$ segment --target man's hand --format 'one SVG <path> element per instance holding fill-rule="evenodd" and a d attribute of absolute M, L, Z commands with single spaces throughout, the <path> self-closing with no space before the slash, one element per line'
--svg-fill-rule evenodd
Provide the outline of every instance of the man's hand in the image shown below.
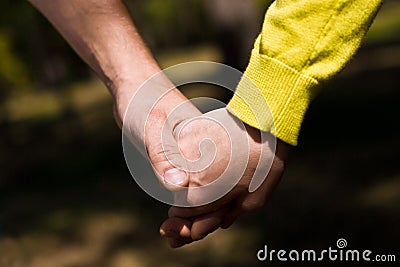
<path fill-rule="evenodd" d="M 205 169 L 194 173 L 190 172 L 189 190 L 186 201 L 194 203 L 209 195 L 207 191 L 214 191 L 211 183 L 221 175 L 228 166 L 230 158 L 235 160 L 236 173 L 240 173 L 240 162 L 247 160 L 243 175 L 233 189 L 223 197 L 212 203 L 198 207 L 185 208 L 179 207 L 172 207 L 169 211 L 169 218 L 161 225 L 160 233 L 169 240 L 171 247 L 178 247 L 203 238 L 220 227 L 227 228 L 243 213 L 256 210 L 262 207 L 280 180 L 286 163 L 290 146 L 278 139 L 275 150 L 274 136 L 264 133 L 262 138 L 259 130 L 246 125 L 244 132 L 248 141 L 248 146 L 243 146 L 243 149 L 248 149 L 249 154 L 236 150 L 236 155 L 230 155 L 234 149 L 229 139 L 233 137 L 232 133 L 228 135 L 224 128 L 214 121 L 207 119 L 205 113 L 205 117 L 194 120 L 183 128 L 177 138 L 180 150 L 184 157 L 190 160 L 198 160 L 202 155 L 198 148 L 202 140 L 212 140 L 216 148 L 215 158 L 211 165 Z M 271 164 L 271 168 L 260 172 L 265 173 L 266 177 L 256 191 L 249 193 L 249 187 L 253 179 L 259 179 L 257 172 L 259 168 L 264 168 Z M 209 189 L 190 191 L 191 187 L 199 187 L 209 185 Z M 232 116 L 227 112 L 222 110 L 223 116 Z M 242 131 L 238 125 L 236 131 Z M 243 159 L 246 155 L 250 157 Z M 206 153 L 204 148 L 202 153 Z"/>

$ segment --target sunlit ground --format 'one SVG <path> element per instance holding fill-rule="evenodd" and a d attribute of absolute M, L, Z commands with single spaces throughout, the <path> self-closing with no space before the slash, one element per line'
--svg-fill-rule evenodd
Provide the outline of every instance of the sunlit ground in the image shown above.
<path fill-rule="evenodd" d="M 380 254 L 398 254 L 398 243 L 400 239 L 400 168 L 398 163 L 400 147 L 398 119 L 400 115 L 398 104 L 400 97 L 400 46 L 398 41 L 361 51 L 344 73 L 323 91 L 321 95 L 313 104 L 306 118 L 299 147 L 293 151 L 290 163 L 280 186 L 264 209 L 259 213 L 244 217 L 229 230 L 220 230 L 203 241 L 177 250 L 171 250 L 158 234 L 158 228 L 167 213 L 167 207 L 150 198 L 136 186 L 125 165 L 122 152 L 120 132 L 112 119 L 112 103 L 105 88 L 96 80 L 71 85 L 59 91 L 30 91 L 10 97 L 1 108 L 0 143 L 0 266 L 14 267 L 79 266 L 254 266 L 288 266 L 279 262 L 259 263 L 255 255 L 265 244 L 274 249 L 325 249 L 330 246 L 334 247 L 338 238 L 346 238 L 350 248 L 369 249 Z M 220 60 L 219 52 L 210 44 L 179 52 L 175 52 L 160 56 L 162 65 L 167 66 L 188 60 Z M 212 88 L 203 85 L 201 93 L 192 90 L 186 92 L 189 96 L 212 95 Z"/>

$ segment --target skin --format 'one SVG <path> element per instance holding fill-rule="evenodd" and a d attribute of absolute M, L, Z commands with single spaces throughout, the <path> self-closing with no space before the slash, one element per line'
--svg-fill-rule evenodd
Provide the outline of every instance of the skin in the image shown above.
<path fill-rule="evenodd" d="M 130 100 L 136 94 L 142 83 L 161 70 L 139 35 L 125 6 L 120 0 L 29 0 L 37 9 L 42 12 L 85 62 L 89 65 L 108 88 L 114 100 L 114 114 L 117 124 L 121 127 Z M 271 171 L 262 186 L 255 192 L 249 193 L 247 189 L 256 165 L 262 147 L 259 138 L 259 130 L 247 126 L 246 131 L 250 141 L 250 158 L 245 174 L 236 187 L 225 197 L 213 203 L 197 208 L 182 208 L 172 207 L 169 212 L 169 217 L 161 226 L 161 235 L 169 239 L 170 247 L 178 247 L 203 238 L 220 227 L 225 228 L 229 227 L 237 217 L 246 212 L 254 210 L 262 206 L 279 181 L 283 171 L 289 149 L 288 145 L 278 140 L 276 155 L 270 154 L 274 159 Z M 216 179 L 226 165 L 222 152 L 218 154 L 218 160 L 210 168 L 196 174 L 188 176 L 177 184 L 166 184 L 163 177 L 166 172 L 174 167 L 168 160 L 165 155 L 160 131 L 151 131 L 156 134 L 144 135 L 138 130 L 137 140 L 146 147 L 155 171 L 166 188 L 177 191 L 180 186 L 196 186 L 208 184 Z M 181 122 L 201 114 L 195 107 L 187 104 L 186 111 L 170 120 L 166 120 L 171 110 L 188 100 L 176 89 L 150 90 L 146 93 L 153 97 L 165 93 L 150 114 L 144 126 L 140 124 L 146 114 L 137 111 L 131 125 L 134 129 L 160 129 L 166 122 L 171 131 Z M 230 151 L 227 140 L 222 130 L 209 122 L 208 120 L 201 120 L 183 129 L 180 136 L 170 139 L 168 146 L 180 149 L 183 157 L 192 158 L 198 157 L 198 144 L 202 138 L 215 138 L 217 151 Z M 151 102 L 153 98 L 149 97 L 142 102 Z M 201 136 L 195 133 L 206 133 Z"/>
<path fill-rule="evenodd" d="M 169 243 L 171 247 L 179 247 L 202 239 L 212 232 L 220 228 L 228 228 L 239 217 L 245 213 L 255 211 L 263 207 L 269 197 L 281 179 L 288 157 L 290 146 L 283 142 L 278 141 L 275 155 L 270 155 L 273 159 L 272 167 L 262 185 L 254 193 L 249 193 L 248 188 L 256 167 L 262 148 L 267 153 L 272 153 L 267 142 L 266 146 L 262 146 L 260 138 L 260 131 L 247 125 L 246 130 L 249 142 L 250 156 L 244 175 L 234 189 L 225 196 L 217 201 L 204 206 L 189 208 L 171 207 L 169 211 L 169 218 L 161 225 L 160 230 L 161 235 L 169 239 Z M 181 151 L 189 157 L 195 157 L 198 152 L 192 149 L 197 146 L 194 143 L 206 137 L 218 139 L 219 134 L 223 135 L 222 130 L 206 120 L 199 122 L 191 128 L 187 129 L 187 135 L 183 135 L 182 139 L 187 138 L 187 141 L 179 140 Z M 214 172 L 222 166 L 212 165 L 203 172 L 196 173 L 196 177 L 191 178 L 189 185 L 196 187 L 212 182 L 214 176 L 207 175 Z M 211 137 L 206 131 L 204 136 L 197 137 L 190 134 L 193 132 L 199 132 L 201 129 L 207 129 L 214 134 Z M 216 141 L 217 146 L 217 150 L 226 151 L 228 144 L 227 139 L 222 142 Z"/>

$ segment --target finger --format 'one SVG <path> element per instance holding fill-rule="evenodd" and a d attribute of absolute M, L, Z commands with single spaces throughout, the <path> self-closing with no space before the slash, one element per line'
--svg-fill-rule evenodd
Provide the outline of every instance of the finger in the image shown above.
<path fill-rule="evenodd" d="M 204 238 L 209 234 L 213 232 L 219 228 L 224 218 L 226 213 L 229 211 L 229 207 L 225 205 L 225 207 L 214 212 L 209 213 L 195 218 L 191 228 L 191 238 L 196 241 L 196 240 L 200 240 Z"/>
<path fill-rule="evenodd" d="M 175 217 L 171 217 L 173 218 L 169 218 L 165 221 L 163 223 L 160 227 L 160 232 L 161 236 L 169 238 L 180 238 L 188 241 L 191 240 L 191 233 L 192 221 L 187 219 Z"/>
<path fill-rule="evenodd" d="M 264 205 L 268 197 L 276 186 L 279 181 L 279 178 L 276 182 L 276 179 L 267 179 L 267 181 L 265 182 L 254 192 L 244 196 L 236 199 L 235 204 L 231 208 L 226 214 L 221 224 L 221 228 L 226 229 L 230 227 L 238 217 L 242 216 L 245 213 L 255 211 L 261 209 Z"/>
<path fill-rule="evenodd" d="M 221 226 L 219 226 L 223 229 L 226 229 L 230 227 L 235 221 L 236 219 L 242 215 L 245 211 L 240 207 L 237 207 L 230 209 L 225 215 L 221 223 Z"/>
<path fill-rule="evenodd" d="M 166 171 L 163 176 L 163 183 L 164 187 L 171 191 L 177 191 L 182 189 L 182 187 L 186 187 L 188 184 L 189 179 L 188 178 L 188 174 L 185 172 L 179 169 L 175 168 L 171 168 Z M 169 168 L 170 166 L 166 167 L 163 168 Z"/>
<path fill-rule="evenodd" d="M 174 217 L 189 218 L 195 217 L 200 215 L 212 212 L 218 210 L 218 206 L 206 205 L 208 206 L 195 207 L 185 208 L 173 206 L 169 209 L 168 214 L 170 218 Z"/>
<path fill-rule="evenodd" d="M 184 170 L 183 166 L 179 166 L 185 161 L 180 153 L 178 145 L 173 135 L 171 127 L 167 124 L 163 118 L 159 118 L 157 114 L 152 116 L 152 120 L 147 123 L 152 126 L 150 131 L 146 131 L 146 143 L 147 151 L 155 173 L 161 185 L 171 191 L 178 191 L 187 186 L 189 182 L 188 174 Z"/>
<path fill-rule="evenodd" d="M 210 213 L 216 211 L 220 209 L 229 203 L 235 198 L 236 194 L 233 189 L 233 191 L 229 192 L 226 196 L 220 199 L 209 204 L 196 207 L 183 207 L 173 206 L 169 208 L 168 215 L 170 217 L 174 217 L 189 218 L 198 216 L 204 214 Z M 185 196 L 180 194 L 176 194 L 175 197 L 187 197 Z"/>

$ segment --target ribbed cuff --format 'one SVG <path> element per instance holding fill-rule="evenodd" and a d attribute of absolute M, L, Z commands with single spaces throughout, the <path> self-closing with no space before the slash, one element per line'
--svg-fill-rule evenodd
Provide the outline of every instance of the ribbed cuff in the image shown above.
<path fill-rule="evenodd" d="M 260 54 L 258 49 L 254 49 L 248 66 L 241 80 L 233 97 L 230 101 L 227 108 L 234 115 L 247 124 L 263 131 L 268 131 L 283 141 L 292 145 L 297 145 L 298 136 L 305 113 L 318 87 L 318 81 L 311 77 L 307 76 L 276 59 Z"/>

